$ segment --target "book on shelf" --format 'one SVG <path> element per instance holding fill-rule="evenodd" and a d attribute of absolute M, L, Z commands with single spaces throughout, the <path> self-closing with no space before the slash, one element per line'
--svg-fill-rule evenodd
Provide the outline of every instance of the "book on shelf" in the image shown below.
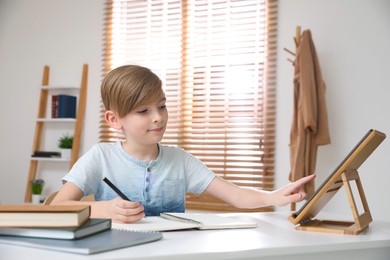
<path fill-rule="evenodd" d="M 32 155 L 32 157 L 41 157 L 52 158 L 56 158 L 61 157 L 61 153 L 60 152 L 50 151 L 35 151 Z"/>
<path fill-rule="evenodd" d="M 89 219 L 90 213 L 90 205 L 0 205 L 0 227 L 78 227 L 85 223 Z"/>
<path fill-rule="evenodd" d="M 0 243 L 26 247 L 31 247 L 64 252 L 80 254 L 93 254 L 133 246 L 150 242 L 156 241 L 162 238 L 162 234 L 159 232 L 138 232 L 119 230 L 114 230 L 110 229 L 96 234 L 75 240 L 48 239 L 44 238 L 21 237 L 11 236 L 0 236 Z"/>
<path fill-rule="evenodd" d="M 51 102 L 51 117 L 53 118 L 57 118 L 58 116 L 58 95 L 52 95 Z"/>
<path fill-rule="evenodd" d="M 66 95 L 58 95 L 58 118 L 76 118 L 76 96 Z"/>
<path fill-rule="evenodd" d="M 250 228 L 258 227 L 256 222 L 239 220 L 231 217 L 208 213 L 161 213 L 161 216 L 155 216 L 147 217 L 138 222 L 126 224 L 118 223 L 112 223 L 112 229 L 139 231 L 171 231 L 176 230 L 197 229 L 201 230 L 214 229 L 227 229 Z"/>
<path fill-rule="evenodd" d="M 78 239 L 101 232 L 107 230 L 111 228 L 111 219 L 94 219 L 90 218 L 87 222 L 79 227 L 0 227 L 0 235 L 2 236 L 6 235 L 10 236 L 27 237 L 45 238 L 58 239 Z"/>
<path fill-rule="evenodd" d="M 76 118 L 76 104 L 77 98 L 76 96 L 61 94 L 59 95 L 52 95 L 51 112 L 51 117 L 54 118 Z"/>

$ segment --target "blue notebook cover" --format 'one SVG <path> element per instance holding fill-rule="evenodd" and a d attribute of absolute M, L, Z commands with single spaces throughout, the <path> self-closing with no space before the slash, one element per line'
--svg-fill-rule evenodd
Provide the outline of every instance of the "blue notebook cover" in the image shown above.
<path fill-rule="evenodd" d="M 60 251 L 79 254 L 92 254 L 128 247 L 158 240 L 162 238 L 162 233 L 158 232 L 139 232 L 116 230 L 111 229 L 91 236 L 75 240 L 46 239 L 42 238 L 19 237 L 13 236 L 0 236 L 0 243 L 15 245 L 26 247 L 32 247 L 50 250 Z"/>
<path fill-rule="evenodd" d="M 58 118 L 76 118 L 76 100 L 77 100 L 76 96 L 64 95 L 58 95 Z"/>

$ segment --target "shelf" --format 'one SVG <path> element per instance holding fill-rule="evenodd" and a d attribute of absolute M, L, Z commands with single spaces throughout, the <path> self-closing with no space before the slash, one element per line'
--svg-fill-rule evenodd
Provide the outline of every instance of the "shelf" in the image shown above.
<path fill-rule="evenodd" d="M 70 162 L 70 158 L 66 158 L 54 157 L 31 157 L 31 160 L 34 161 L 45 161 L 62 162 Z"/>
<path fill-rule="evenodd" d="M 41 86 L 39 87 L 43 90 L 62 90 L 66 91 L 71 90 L 80 90 L 80 87 L 70 86 Z"/>
<path fill-rule="evenodd" d="M 46 122 L 63 123 L 71 123 L 76 122 L 76 119 L 74 118 L 39 118 L 35 120 L 38 122 Z"/>
<path fill-rule="evenodd" d="M 45 143 L 49 144 L 54 142 L 49 134 L 53 131 L 73 129 L 73 146 L 70 158 L 52 157 L 44 157 L 40 153 L 41 157 L 30 156 L 30 163 L 26 186 L 25 197 L 24 201 L 27 203 L 31 202 L 32 194 L 31 182 L 38 177 L 41 178 L 41 176 L 36 176 L 41 172 L 45 172 L 45 167 L 39 167 L 40 163 L 53 162 L 63 162 L 68 165 L 68 169 L 72 169 L 71 168 L 78 158 L 85 114 L 88 77 L 88 64 L 84 64 L 82 71 L 81 82 L 79 87 L 67 85 L 49 85 L 50 66 L 46 66 L 44 67 L 42 83 L 39 87 L 40 94 L 38 104 L 38 113 L 35 119 L 35 129 L 31 155 L 32 154 L 36 154 L 36 151 L 41 151 Z M 53 100 L 53 96 L 60 95 L 69 95 L 77 97 L 76 104 L 75 118 L 52 117 L 52 113 L 46 113 L 49 112 L 53 112 L 53 104 L 48 103 Z M 62 168 L 66 165 L 59 165 L 58 168 Z"/>

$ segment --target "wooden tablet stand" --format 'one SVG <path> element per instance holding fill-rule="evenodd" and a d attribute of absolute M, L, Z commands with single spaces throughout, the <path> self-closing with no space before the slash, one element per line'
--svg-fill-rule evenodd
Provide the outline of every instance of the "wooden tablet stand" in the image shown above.
<path fill-rule="evenodd" d="M 294 224 L 298 230 L 324 232 L 343 234 L 358 234 L 368 227 L 372 220 L 371 214 L 368 205 L 363 189 L 359 174 L 357 170 L 382 142 L 387 137 L 384 133 L 371 129 L 366 134 L 339 165 L 335 169 L 316 191 L 310 199 L 302 206 L 300 210 L 290 215 L 289 220 Z M 342 186 L 345 188 L 349 204 L 352 211 L 354 222 L 343 221 L 319 220 L 314 218 L 339 190 Z M 355 181 L 357 190 L 359 194 L 363 211 L 360 215 L 358 210 L 351 186 L 351 181 Z"/>
<path fill-rule="evenodd" d="M 331 188 L 330 188 L 329 192 L 337 192 L 343 185 L 353 214 L 354 222 L 346 221 L 320 220 L 311 220 L 301 224 L 295 228 L 298 230 L 303 230 L 321 232 L 325 232 L 341 234 L 351 234 L 356 235 L 358 234 L 368 227 L 369 223 L 372 223 L 372 218 L 359 175 L 359 173 L 355 170 L 349 170 L 341 173 L 341 180 L 335 182 Z M 359 215 L 358 209 L 356 203 L 350 183 L 350 181 L 356 181 L 356 186 L 362 203 L 363 209 L 363 213 Z"/>

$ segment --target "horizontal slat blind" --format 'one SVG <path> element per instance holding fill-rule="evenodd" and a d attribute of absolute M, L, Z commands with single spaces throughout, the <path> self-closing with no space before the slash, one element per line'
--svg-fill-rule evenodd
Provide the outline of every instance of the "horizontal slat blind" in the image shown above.
<path fill-rule="evenodd" d="M 105 67 L 103 74 L 119 65 L 131 63 L 147 66 L 157 73 L 165 83 L 169 121 L 166 133 L 162 143 L 183 148 L 199 158 L 218 175 L 240 186 L 258 189 L 274 189 L 275 103 L 276 24 L 277 1 L 254 0 L 250 1 L 132 1 L 107 1 L 106 12 L 106 40 L 104 52 Z M 214 210 L 237 210 L 206 194 L 198 196 L 187 194 L 187 208 Z M 121 133 L 115 132 L 106 125 L 102 116 L 101 125 L 101 141 L 113 141 L 123 137 Z M 259 210 L 272 210 L 272 207 Z"/>

